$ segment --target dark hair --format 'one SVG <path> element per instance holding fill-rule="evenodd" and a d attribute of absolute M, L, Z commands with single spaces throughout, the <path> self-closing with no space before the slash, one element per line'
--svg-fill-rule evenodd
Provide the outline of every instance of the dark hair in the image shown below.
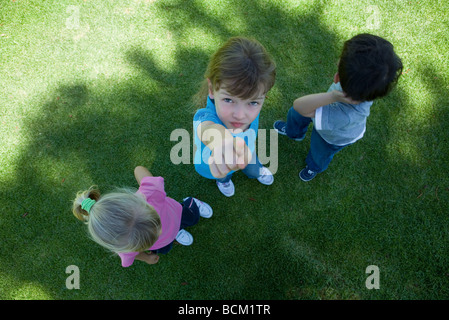
<path fill-rule="evenodd" d="M 231 94 L 244 99 L 252 98 L 262 90 L 265 95 L 273 86 L 275 82 L 276 72 L 276 65 L 262 44 L 254 39 L 243 37 L 232 37 L 218 49 L 210 59 L 205 75 L 205 79 L 201 88 L 196 98 L 197 102 L 203 104 L 206 99 L 208 91 L 208 84 L 207 79 L 209 79 L 214 89 L 224 88 Z"/>
<path fill-rule="evenodd" d="M 378 36 L 367 34 L 359 34 L 348 40 L 344 44 L 338 67 L 338 71 L 340 79 L 340 83 L 344 92 L 353 99 L 359 101 L 368 101 L 385 96 L 389 93 L 398 80 L 402 72 L 403 66 L 400 58 L 396 55 L 390 42 Z"/>

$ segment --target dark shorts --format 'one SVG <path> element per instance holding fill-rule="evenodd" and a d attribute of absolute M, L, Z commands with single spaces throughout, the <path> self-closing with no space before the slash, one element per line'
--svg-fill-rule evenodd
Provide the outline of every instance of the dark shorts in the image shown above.
<path fill-rule="evenodd" d="M 180 204 L 183 206 L 180 226 L 180 230 L 194 225 L 198 223 L 200 216 L 198 207 L 192 197 L 188 197 Z M 160 254 L 158 253 L 164 254 L 168 253 L 172 248 L 174 240 L 173 242 L 166 246 L 156 250 L 152 250 L 153 253 Z"/>

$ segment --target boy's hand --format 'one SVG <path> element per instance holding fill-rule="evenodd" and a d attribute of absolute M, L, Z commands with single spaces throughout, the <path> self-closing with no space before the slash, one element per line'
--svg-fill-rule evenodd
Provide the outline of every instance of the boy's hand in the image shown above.
<path fill-rule="evenodd" d="M 334 96 L 335 101 L 341 102 L 343 103 L 354 104 L 354 105 L 362 103 L 362 101 L 358 101 L 354 100 L 348 96 L 347 96 L 345 92 L 340 91 L 336 90 L 333 90 L 332 92 L 333 98 Z"/>
<path fill-rule="evenodd" d="M 222 145 L 214 148 L 212 152 L 211 156 L 208 161 L 210 170 L 212 175 L 217 178 L 224 178 L 230 171 L 234 171 L 244 169 L 248 164 L 251 160 L 252 156 L 250 151 L 248 147 L 243 139 L 238 137 L 234 137 L 230 138 L 229 137 L 222 140 Z"/>

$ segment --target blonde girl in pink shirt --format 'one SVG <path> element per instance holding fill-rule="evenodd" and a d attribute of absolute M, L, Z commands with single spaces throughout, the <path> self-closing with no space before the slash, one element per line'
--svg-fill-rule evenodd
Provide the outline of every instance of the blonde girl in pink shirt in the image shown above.
<path fill-rule="evenodd" d="M 73 202 L 73 213 L 75 217 L 87 224 L 89 235 L 96 242 L 105 248 L 119 255 L 123 267 L 131 266 L 136 258 L 149 264 L 154 264 L 158 262 L 160 253 L 166 254 L 170 251 L 175 240 L 184 245 L 190 245 L 193 241 L 192 235 L 183 228 L 195 225 L 201 216 L 208 219 L 214 213 L 209 205 L 189 196 L 181 203 L 167 196 L 164 190 L 164 179 L 160 177 L 154 177 L 146 168 L 139 166 L 134 169 L 135 177 L 139 185 L 137 192 L 131 189 L 121 189 L 116 192 L 101 195 L 98 189 L 91 188 L 86 191 L 79 192 Z"/>

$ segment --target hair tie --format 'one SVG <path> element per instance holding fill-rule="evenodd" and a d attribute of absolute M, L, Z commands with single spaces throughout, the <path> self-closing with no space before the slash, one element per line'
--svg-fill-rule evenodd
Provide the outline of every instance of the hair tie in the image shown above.
<path fill-rule="evenodd" d="M 81 208 L 90 213 L 91 208 L 96 202 L 95 200 L 88 198 L 87 198 L 83 200 L 81 204 Z"/>

